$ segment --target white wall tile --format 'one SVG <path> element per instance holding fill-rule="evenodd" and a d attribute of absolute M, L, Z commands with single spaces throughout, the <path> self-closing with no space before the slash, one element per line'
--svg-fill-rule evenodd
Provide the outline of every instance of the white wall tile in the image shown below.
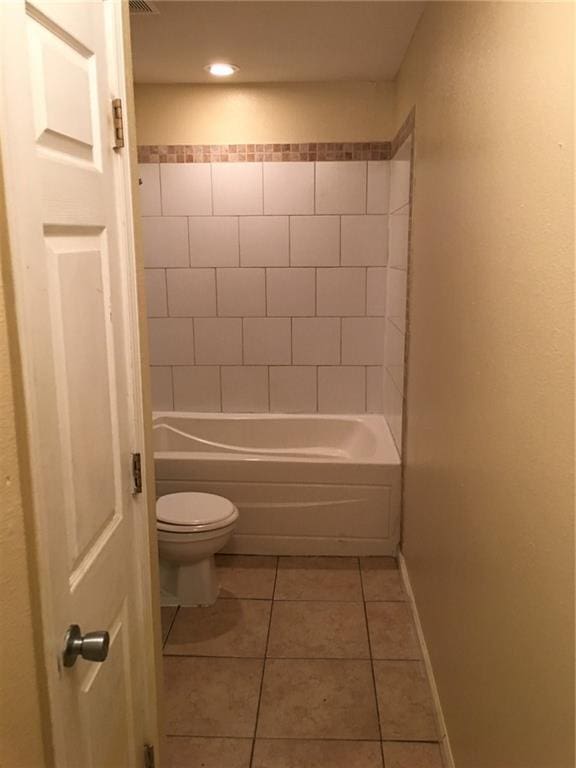
<path fill-rule="evenodd" d="M 148 323 L 151 365 L 166 365 L 189 364 L 194 363 L 194 342 L 193 319 L 161 318 L 149 318 Z"/>
<path fill-rule="evenodd" d="M 406 314 L 407 288 L 407 274 L 404 270 L 391 268 L 388 270 L 387 291 L 387 317 L 392 318 L 397 327 L 404 332 L 405 328 Z"/>
<path fill-rule="evenodd" d="M 409 216 L 410 210 L 409 206 L 404 206 L 389 217 L 389 265 L 407 270 L 408 260 L 409 234 Z"/>
<path fill-rule="evenodd" d="M 166 163 L 160 165 L 160 174 L 162 209 L 163 215 L 174 215 L 197 216 L 208 215 L 212 213 L 211 172 L 209 164 Z"/>
<path fill-rule="evenodd" d="M 292 162 L 288 163 L 276 162 L 267 162 L 263 164 L 264 184 L 264 214 L 314 214 L 314 162 Z"/>
<path fill-rule="evenodd" d="M 300 365 L 336 364 L 340 362 L 340 319 L 334 318 L 294 318 L 292 322 L 293 328 L 293 364 Z"/>
<path fill-rule="evenodd" d="M 385 352 L 384 361 L 385 367 L 400 392 L 403 392 L 404 386 L 404 362 L 405 336 L 389 319 L 386 324 L 385 337 Z"/>
<path fill-rule="evenodd" d="M 172 368 L 168 366 L 150 366 L 151 380 L 151 397 L 153 410 L 158 411 L 165 410 L 169 411 L 174 409 L 172 385 Z"/>
<path fill-rule="evenodd" d="M 270 410 L 274 412 L 287 413 L 309 413 L 317 411 L 317 369 L 313 366 L 272 366 L 269 371 L 270 383 Z"/>
<path fill-rule="evenodd" d="M 367 207 L 367 213 L 372 214 L 387 214 L 389 209 L 390 169 L 389 161 L 368 161 L 368 168 Z"/>
<path fill-rule="evenodd" d="M 212 168 L 214 215 L 257 215 L 263 213 L 262 168 L 262 163 L 213 163 Z"/>
<path fill-rule="evenodd" d="M 159 164 L 139 164 L 138 169 L 140 182 L 139 186 L 140 208 L 140 212 L 142 216 L 157 216 L 161 215 L 160 178 Z"/>
<path fill-rule="evenodd" d="M 330 366 L 332 367 L 318 367 L 318 410 L 322 413 L 355 413 L 364 412 L 366 407 L 366 390 L 365 367 Z"/>
<path fill-rule="evenodd" d="M 398 390 L 389 374 L 384 370 L 384 413 L 398 451 L 401 455 L 402 447 L 402 430 L 403 408 L 403 400 L 402 393 Z"/>
<path fill-rule="evenodd" d="M 189 265 L 187 219 L 183 217 L 146 217 L 141 219 L 144 261 L 146 267 L 176 267 Z"/>
<path fill-rule="evenodd" d="M 367 162 L 363 161 L 340 161 L 336 162 L 316 162 L 316 204 L 315 213 L 320 214 L 361 214 L 366 213 Z"/>
<path fill-rule="evenodd" d="M 384 340 L 385 318 L 368 317 L 364 318 L 342 318 L 342 363 L 352 365 L 375 365 L 384 362 Z"/>
<path fill-rule="evenodd" d="M 221 266 L 238 266 L 239 262 L 238 227 L 238 219 L 234 217 L 216 217 L 194 217 L 189 219 L 190 261 L 192 266 L 216 267 Z"/>
<path fill-rule="evenodd" d="M 388 239 L 388 217 L 383 215 L 368 215 L 364 216 L 342 216 L 341 231 L 342 265 L 357 266 L 385 266 L 387 261 Z"/>
<path fill-rule="evenodd" d="M 233 365 L 242 363 L 242 320 L 237 318 L 195 318 L 194 323 L 196 350 L 196 363 L 200 365 L 209 365 L 228 364 Z"/>
<path fill-rule="evenodd" d="M 244 362 L 249 365 L 286 364 L 291 363 L 291 321 L 287 318 L 246 318 L 243 323 L 244 329 Z"/>
<path fill-rule="evenodd" d="M 219 366 L 174 366 L 173 371 L 174 410 L 181 411 L 216 412 L 221 411 L 220 382 Z"/>
<path fill-rule="evenodd" d="M 267 270 L 267 307 L 269 316 L 311 316 L 315 314 L 315 270 L 308 268 L 274 268 Z"/>
<path fill-rule="evenodd" d="M 367 315 L 376 316 L 385 316 L 386 312 L 387 273 L 387 268 L 373 267 L 367 269 Z"/>
<path fill-rule="evenodd" d="M 221 371 L 222 381 L 222 406 L 224 412 L 268 412 L 268 369 L 264 366 L 239 366 L 237 367 L 222 367 Z"/>
<path fill-rule="evenodd" d="M 263 216 L 259 217 L 241 217 L 239 221 L 240 231 L 240 262 L 242 266 L 287 266 L 289 262 L 289 219 L 285 216 Z"/>
<path fill-rule="evenodd" d="M 384 409 L 384 390 L 383 379 L 384 371 L 383 366 L 371 366 L 366 368 L 367 382 L 366 380 L 367 400 L 366 410 L 370 413 L 383 413 Z"/>
<path fill-rule="evenodd" d="M 390 191 L 389 212 L 395 211 L 409 202 L 410 190 L 410 159 L 397 158 L 392 160 L 390 164 Z"/>
<path fill-rule="evenodd" d="M 218 316 L 244 317 L 251 316 L 261 316 L 266 314 L 265 270 L 260 268 L 228 268 L 217 270 Z"/>
<path fill-rule="evenodd" d="M 145 272 L 147 305 L 147 317 L 162 317 L 167 316 L 168 312 L 167 307 L 166 284 L 165 269 L 146 269 Z"/>
<path fill-rule="evenodd" d="M 317 270 L 317 315 L 329 316 L 365 315 L 366 306 L 366 270 L 362 268 L 323 268 Z"/>
<path fill-rule="evenodd" d="M 290 262 L 292 266 L 325 266 L 338 265 L 340 258 L 340 216 L 299 216 L 290 218 Z"/>
<path fill-rule="evenodd" d="M 169 315 L 174 317 L 179 316 L 185 317 L 216 316 L 216 298 L 215 269 L 189 268 L 187 269 L 167 269 L 168 307 Z"/>

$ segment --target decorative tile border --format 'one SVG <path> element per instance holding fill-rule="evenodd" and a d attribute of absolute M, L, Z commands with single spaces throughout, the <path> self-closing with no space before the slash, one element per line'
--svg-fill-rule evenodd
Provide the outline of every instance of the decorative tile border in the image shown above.
<path fill-rule="evenodd" d="M 196 163 L 219 162 L 291 162 L 314 161 L 388 160 L 391 156 L 391 142 L 358 142 L 352 143 L 242 144 L 214 145 L 139 145 L 138 150 L 138 162 L 143 163 Z"/>

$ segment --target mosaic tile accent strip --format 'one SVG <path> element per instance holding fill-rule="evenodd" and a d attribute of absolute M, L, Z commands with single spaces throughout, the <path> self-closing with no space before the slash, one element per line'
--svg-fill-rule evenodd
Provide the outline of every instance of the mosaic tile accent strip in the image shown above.
<path fill-rule="evenodd" d="M 391 141 L 379 142 L 317 143 L 232 144 L 224 145 L 139 145 L 138 150 L 138 163 L 193 163 L 246 162 L 294 162 L 321 161 L 388 160 L 391 156 Z"/>

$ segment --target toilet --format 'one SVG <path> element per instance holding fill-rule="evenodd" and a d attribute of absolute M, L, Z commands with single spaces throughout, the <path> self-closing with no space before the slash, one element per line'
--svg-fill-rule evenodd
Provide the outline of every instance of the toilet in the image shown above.
<path fill-rule="evenodd" d="M 209 606 L 217 600 L 219 587 L 217 580 L 214 555 L 225 546 L 233 534 L 239 514 L 238 510 L 232 502 L 225 498 L 208 493 L 185 492 L 171 494 L 160 497 L 156 504 L 157 530 L 160 561 L 160 577 L 164 602 L 189 606 Z"/>

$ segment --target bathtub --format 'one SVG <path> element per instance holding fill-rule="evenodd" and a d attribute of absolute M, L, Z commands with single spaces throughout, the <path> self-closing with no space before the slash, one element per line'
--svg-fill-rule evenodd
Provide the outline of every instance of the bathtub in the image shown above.
<path fill-rule="evenodd" d="M 377 415 L 323 415 L 229 414 L 160 412 L 154 414 L 154 449 L 157 496 L 184 491 L 201 491 L 225 496 L 238 506 L 240 517 L 235 534 L 225 552 L 248 554 L 335 555 L 396 555 L 399 537 L 401 468 L 400 460 L 384 417 Z"/>

